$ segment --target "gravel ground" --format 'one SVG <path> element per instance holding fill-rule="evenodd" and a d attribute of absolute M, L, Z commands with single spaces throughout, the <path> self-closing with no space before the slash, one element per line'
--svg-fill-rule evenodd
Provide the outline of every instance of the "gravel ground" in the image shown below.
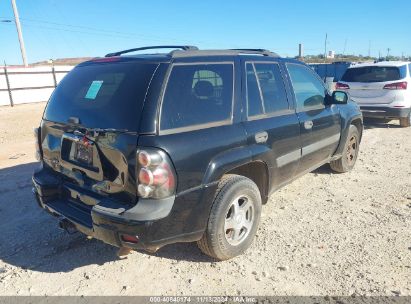
<path fill-rule="evenodd" d="M 31 193 L 31 172 L 35 168 L 32 129 L 39 123 L 44 103 L 0 108 L 0 247 L 0 295 L 220 295 L 411 295 L 411 128 L 399 128 L 397 123 L 368 125 L 365 131 L 357 164 L 354 170 L 347 174 L 332 174 L 326 166 L 308 174 L 275 193 L 263 210 L 261 225 L 253 245 L 245 254 L 230 261 L 214 262 L 200 252 L 194 244 L 177 244 L 164 247 L 156 254 L 134 252 L 125 259 L 117 259 L 115 248 L 95 240 L 88 240 L 80 234 L 69 235 L 57 229 L 57 221 L 37 207 Z"/>

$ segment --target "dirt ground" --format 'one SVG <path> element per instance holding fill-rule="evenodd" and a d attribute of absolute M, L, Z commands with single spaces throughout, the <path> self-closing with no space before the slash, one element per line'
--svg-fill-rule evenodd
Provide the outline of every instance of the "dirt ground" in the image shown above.
<path fill-rule="evenodd" d="M 156 255 L 136 251 L 123 260 L 116 258 L 116 249 L 97 240 L 88 240 L 80 234 L 69 235 L 57 229 L 57 220 L 38 208 L 31 193 L 31 174 L 35 166 L 32 128 L 38 125 L 45 104 L 44 103 L 0 108 L 0 295 L 239 295 L 411 295 L 411 128 L 399 128 L 398 123 L 366 125 L 360 155 L 355 169 L 347 174 L 332 174 L 326 166 L 308 174 L 274 194 L 264 208 L 261 225 L 253 245 L 245 254 L 230 261 L 214 262 L 200 252 L 194 244 L 177 244 L 164 247 Z"/>

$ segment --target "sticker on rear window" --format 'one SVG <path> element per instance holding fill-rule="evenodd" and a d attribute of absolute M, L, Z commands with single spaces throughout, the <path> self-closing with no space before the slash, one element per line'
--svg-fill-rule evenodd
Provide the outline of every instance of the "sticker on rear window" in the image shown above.
<path fill-rule="evenodd" d="M 92 82 L 86 94 L 85 98 L 88 99 L 95 99 L 103 83 L 104 82 L 100 80 L 96 80 Z"/>

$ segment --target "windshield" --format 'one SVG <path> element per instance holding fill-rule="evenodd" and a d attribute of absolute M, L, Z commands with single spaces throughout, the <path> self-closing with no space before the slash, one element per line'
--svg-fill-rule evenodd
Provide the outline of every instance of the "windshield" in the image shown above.
<path fill-rule="evenodd" d="M 126 129 L 132 131 L 137 131 L 145 96 L 151 79 L 157 65 L 152 63 L 119 63 L 96 63 L 78 66 L 65 76 L 53 93 L 49 101 L 44 114 L 44 119 L 56 122 L 66 123 L 71 116 L 79 119 L 82 126 L 90 128 L 103 128 Z"/>
<path fill-rule="evenodd" d="M 394 66 L 387 67 L 377 66 L 373 66 L 354 68 L 347 69 L 341 80 L 347 82 L 379 82 L 394 81 L 399 80 L 406 77 L 406 65 L 399 67 L 392 67 Z"/>

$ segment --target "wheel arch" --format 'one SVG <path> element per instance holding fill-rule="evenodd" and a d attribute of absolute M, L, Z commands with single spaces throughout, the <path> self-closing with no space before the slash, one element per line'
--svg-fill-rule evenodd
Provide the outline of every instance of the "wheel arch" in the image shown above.
<path fill-rule="evenodd" d="M 262 161 L 252 161 L 239 166 L 234 168 L 225 173 L 224 175 L 231 174 L 243 176 L 248 178 L 254 182 L 257 186 L 260 192 L 262 203 L 266 204 L 268 200 L 269 176 L 268 168 L 267 164 Z"/>
<path fill-rule="evenodd" d="M 240 147 L 228 151 L 213 158 L 208 167 L 203 179 L 203 184 L 218 183 L 224 175 L 231 174 L 240 175 L 248 178 L 255 182 L 259 189 L 261 194 L 262 202 L 266 203 L 268 198 L 269 188 L 269 174 L 268 165 L 262 160 L 252 158 L 257 152 L 262 153 L 263 151 L 252 151 L 246 147 Z"/>
<path fill-rule="evenodd" d="M 343 114 L 342 119 L 342 127 L 339 145 L 338 146 L 334 154 L 333 158 L 337 158 L 342 155 L 345 143 L 347 139 L 349 132 L 350 127 L 351 125 L 355 126 L 360 134 L 360 142 L 361 142 L 363 131 L 363 120 L 361 114 L 348 118 L 346 118 Z"/>
<path fill-rule="evenodd" d="M 363 131 L 363 122 L 361 118 L 356 118 L 351 121 L 350 125 L 354 125 L 357 129 L 360 135 L 360 140 L 359 138 L 360 142 L 361 142 Z"/>

